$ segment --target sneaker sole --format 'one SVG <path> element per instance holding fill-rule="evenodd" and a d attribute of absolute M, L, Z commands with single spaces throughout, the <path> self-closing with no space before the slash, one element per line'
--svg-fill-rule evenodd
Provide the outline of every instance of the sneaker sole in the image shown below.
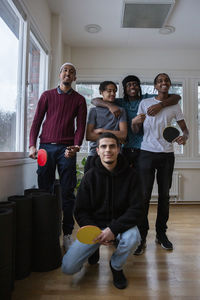
<path fill-rule="evenodd" d="M 155 241 L 157 244 L 161 245 L 162 248 L 166 250 L 173 250 L 173 246 L 172 248 L 168 248 L 163 245 L 157 238 Z"/>

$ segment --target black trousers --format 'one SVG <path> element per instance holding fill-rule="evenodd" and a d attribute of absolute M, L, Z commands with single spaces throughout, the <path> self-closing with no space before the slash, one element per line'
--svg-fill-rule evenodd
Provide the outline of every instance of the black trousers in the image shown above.
<path fill-rule="evenodd" d="M 149 226 L 148 217 L 149 205 L 155 177 L 156 176 L 158 187 L 158 198 L 157 215 L 155 227 L 156 227 L 156 233 L 160 236 L 166 232 L 167 228 L 167 223 L 169 216 L 169 191 L 171 187 L 173 170 L 174 168 L 174 162 L 175 160 L 173 152 L 169 153 L 158 153 L 141 150 L 140 153 L 138 162 L 139 170 L 139 174 L 142 186 L 143 193 L 144 209 L 144 217 L 139 226 L 140 233 L 143 241 L 145 240 L 148 232 Z"/>
<path fill-rule="evenodd" d="M 123 147 L 122 149 L 122 153 L 123 155 L 127 160 L 130 166 L 131 167 L 137 169 L 138 169 L 138 160 L 140 152 L 140 149 L 134 148 L 127 148 Z"/>

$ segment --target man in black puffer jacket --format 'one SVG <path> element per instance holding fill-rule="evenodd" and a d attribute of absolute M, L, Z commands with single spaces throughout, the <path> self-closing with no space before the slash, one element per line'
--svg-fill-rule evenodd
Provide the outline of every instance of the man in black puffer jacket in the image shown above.
<path fill-rule="evenodd" d="M 93 158 L 92 167 L 84 176 L 80 185 L 77 196 L 75 210 L 75 219 L 80 227 L 88 225 L 96 225 L 102 229 L 101 234 L 97 237 L 98 243 L 87 245 L 76 240 L 69 249 L 63 258 L 62 269 L 65 274 L 73 274 L 79 271 L 82 267 L 84 262 L 98 249 L 100 245 L 110 245 L 115 239 L 118 244 L 112 256 L 110 262 L 110 266 L 113 276 L 113 282 L 116 287 L 122 289 L 128 285 L 122 269 L 128 256 L 140 243 L 141 238 L 137 227 L 143 215 L 142 196 L 139 182 L 134 170 L 130 168 L 123 156 L 119 154 L 119 142 L 115 135 L 110 132 L 101 134 L 98 140 L 97 156 Z"/>

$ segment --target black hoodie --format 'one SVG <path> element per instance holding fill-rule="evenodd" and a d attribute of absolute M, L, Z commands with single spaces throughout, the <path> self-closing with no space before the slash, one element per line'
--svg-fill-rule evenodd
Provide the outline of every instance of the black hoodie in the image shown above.
<path fill-rule="evenodd" d="M 143 206 L 142 195 L 138 177 L 133 169 L 131 169 L 123 156 L 119 154 L 118 157 L 118 161 L 116 166 L 112 172 L 108 171 L 102 164 L 99 157 L 94 157 L 92 164 L 92 168 L 85 174 L 81 182 L 77 195 L 75 209 L 75 219 L 80 227 L 87 225 L 96 225 L 103 229 L 104 228 L 109 227 L 116 237 L 118 233 L 122 233 L 140 223 L 143 216 Z"/>

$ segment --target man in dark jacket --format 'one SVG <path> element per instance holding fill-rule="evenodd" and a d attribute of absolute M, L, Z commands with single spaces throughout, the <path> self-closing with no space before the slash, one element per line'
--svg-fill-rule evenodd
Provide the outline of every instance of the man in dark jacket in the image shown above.
<path fill-rule="evenodd" d="M 116 287 L 122 289 L 128 285 L 122 269 L 126 261 L 129 254 L 136 249 L 140 242 L 141 238 L 137 226 L 143 214 L 142 199 L 140 187 L 135 171 L 129 167 L 127 162 L 119 153 L 119 142 L 116 136 L 108 132 L 101 135 L 98 140 L 97 145 L 97 150 L 98 156 L 94 157 L 91 169 L 84 175 L 79 188 L 76 201 L 75 214 L 76 221 L 80 227 L 88 225 L 96 225 L 102 229 L 101 234 L 97 237 L 98 243 L 92 244 L 84 244 L 76 240 L 71 246 L 63 258 L 62 271 L 67 274 L 73 274 L 79 271 L 82 267 L 84 262 L 98 249 L 100 245 L 104 245 L 109 246 L 115 239 L 118 245 L 110 260 L 110 266 L 113 276 L 113 282 Z"/>

